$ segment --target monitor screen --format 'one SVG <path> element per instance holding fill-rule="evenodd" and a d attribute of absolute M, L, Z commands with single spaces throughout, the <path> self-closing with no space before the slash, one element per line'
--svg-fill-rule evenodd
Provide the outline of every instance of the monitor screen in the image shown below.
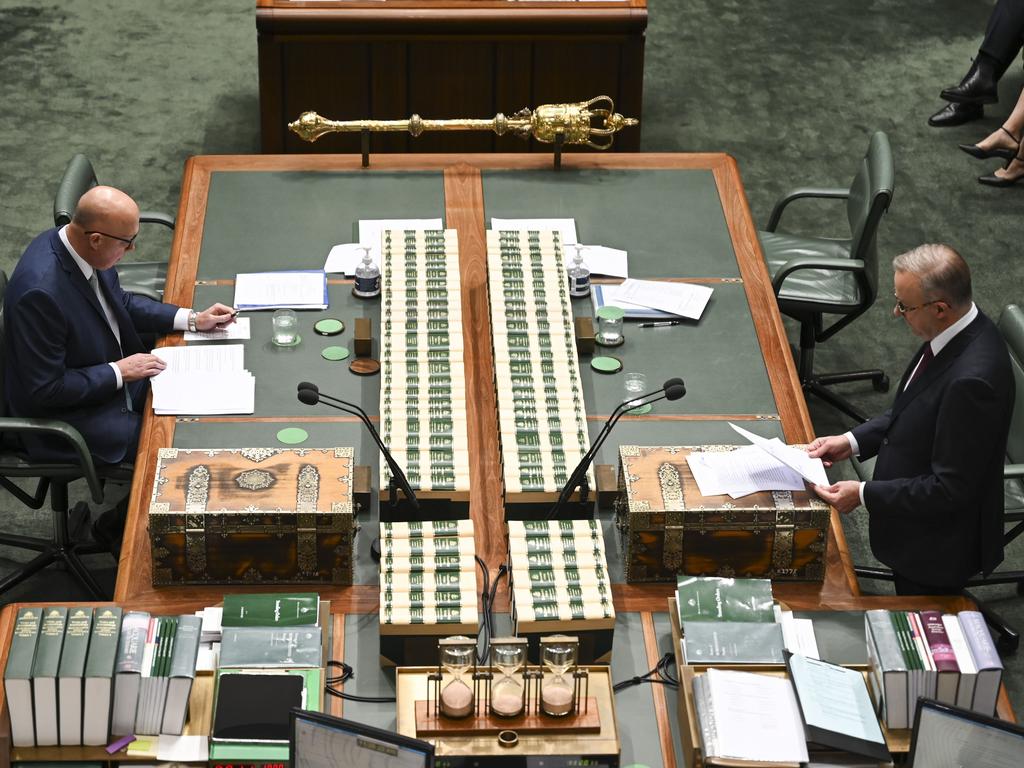
<path fill-rule="evenodd" d="M 1024 727 L 927 699 L 919 699 L 912 737 L 909 765 L 913 768 L 1020 768 L 1024 751 Z"/>
<path fill-rule="evenodd" d="M 294 708 L 291 714 L 291 768 L 434 768 L 434 747 L 431 743 L 407 737 L 352 721 Z"/>

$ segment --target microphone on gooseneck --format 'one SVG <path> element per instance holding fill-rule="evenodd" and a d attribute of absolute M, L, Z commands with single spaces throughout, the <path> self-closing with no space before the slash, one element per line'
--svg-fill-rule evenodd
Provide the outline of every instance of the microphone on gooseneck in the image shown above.
<path fill-rule="evenodd" d="M 588 469 L 596 457 L 598 451 L 619 419 L 626 411 L 663 400 L 678 400 L 685 396 L 686 390 L 683 380 L 677 376 L 665 381 L 662 388 L 636 398 L 624 401 L 615 408 L 598 435 L 592 443 L 590 448 L 570 475 L 557 500 L 548 514 L 548 519 L 552 519 L 573 493 L 581 484 Z"/>
<path fill-rule="evenodd" d="M 419 503 L 405 473 L 399 466 L 388 448 L 383 442 L 369 417 L 363 409 L 355 404 L 320 392 L 318 386 L 310 382 L 299 382 L 297 390 L 297 396 L 299 401 L 307 405 L 313 406 L 321 404 L 358 416 L 367 428 L 385 460 L 397 485 L 400 488 L 414 510 L 419 510 Z M 397 506 L 398 500 L 396 495 L 392 495 L 391 504 Z"/>

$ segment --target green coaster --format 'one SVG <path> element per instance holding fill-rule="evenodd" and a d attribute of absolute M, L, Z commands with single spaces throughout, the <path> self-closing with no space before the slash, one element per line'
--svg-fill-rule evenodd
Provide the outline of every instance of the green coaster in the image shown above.
<path fill-rule="evenodd" d="M 647 403 L 632 409 L 627 410 L 625 414 L 632 415 L 643 415 L 651 412 L 652 408 L 651 404 Z"/>
<path fill-rule="evenodd" d="M 343 332 L 345 328 L 344 323 L 338 319 L 329 318 L 315 322 L 314 329 L 317 334 L 324 336 L 332 336 L 337 335 Z"/>
<path fill-rule="evenodd" d="M 609 356 L 599 356 L 592 358 L 591 363 L 592 369 L 598 372 L 608 374 L 616 373 L 622 370 L 623 366 L 622 362 L 617 358 Z"/>
<path fill-rule="evenodd" d="M 290 427 L 279 430 L 276 436 L 278 441 L 284 444 L 291 445 L 301 444 L 308 439 L 308 432 L 302 428 Z"/>
<path fill-rule="evenodd" d="M 340 361 L 348 358 L 350 353 L 347 348 L 339 346 L 331 346 L 322 350 L 321 354 L 324 359 L 331 361 Z"/>

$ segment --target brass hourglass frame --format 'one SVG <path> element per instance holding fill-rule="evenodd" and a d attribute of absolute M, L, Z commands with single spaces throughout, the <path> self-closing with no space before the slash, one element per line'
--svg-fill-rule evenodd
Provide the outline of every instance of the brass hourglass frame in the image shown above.
<path fill-rule="evenodd" d="M 589 694 L 589 672 L 578 665 L 579 651 L 579 640 L 576 636 L 558 635 L 550 635 L 539 639 L 540 661 L 539 673 L 534 693 L 534 707 L 536 712 L 551 717 L 560 717 L 572 714 L 579 714 L 582 700 L 583 712 L 587 711 L 587 701 Z M 544 688 L 551 685 L 551 679 L 543 672 L 552 665 L 545 658 L 559 646 L 564 647 L 571 660 L 569 666 L 560 676 L 564 678 L 571 676 L 571 699 L 565 712 L 550 712 L 544 708 Z"/>
<path fill-rule="evenodd" d="M 435 716 L 440 715 L 457 719 L 471 715 L 479 711 L 481 675 L 478 669 L 476 654 L 476 640 L 465 636 L 455 636 L 439 639 L 438 644 L 438 665 L 436 671 L 428 675 L 428 692 L 427 701 L 428 711 Z M 452 665 L 445 660 L 448 654 L 465 654 L 470 661 L 466 666 L 467 671 L 471 669 L 472 686 L 470 690 L 473 696 L 473 707 L 463 716 L 453 716 L 443 710 L 442 695 L 444 688 L 444 672 Z M 449 685 L 454 680 L 448 680 Z"/>
<path fill-rule="evenodd" d="M 525 711 L 529 700 L 528 690 L 531 678 L 529 674 L 528 651 L 528 642 L 526 638 L 512 637 L 492 638 L 490 645 L 490 669 L 480 674 L 486 689 L 486 712 L 497 717 L 505 718 L 518 716 Z M 504 677 L 499 670 L 509 665 L 501 663 L 501 656 L 503 652 L 518 655 L 519 659 L 514 675 L 520 677 L 521 701 L 519 709 L 514 712 L 500 712 L 494 708 L 494 688 Z M 500 675 L 501 679 L 495 680 Z"/>

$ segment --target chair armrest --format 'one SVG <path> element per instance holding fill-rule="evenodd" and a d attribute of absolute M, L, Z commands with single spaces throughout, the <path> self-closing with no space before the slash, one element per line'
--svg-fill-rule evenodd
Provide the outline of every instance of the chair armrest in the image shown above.
<path fill-rule="evenodd" d="M 126 292 L 147 297 L 148 298 L 159 303 L 163 303 L 163 300 L 159 293 L 147 287 L 136 285 L 124 284 L 121 289 Z"/>
<path fill-rule="evenodd" d="M 142 211 L 139 218 L 141 223 L 154 223 L 161 224 L 173 230 L 175 227 L 175 221 L 173 217 L 167 214 L 161 212 L 147 211 Z"/>
<path fill-rule="evenodd" d="M 850 190 L 842 188 L 826 188 L 800 187 L 792 190 L 777 201 L 771 213 L 766 230 L 772 233 L 776 230 L 785 208 L 793 201 L 806 198 L 831 199 L 848 199 Z"/>
<path fill-rule="evenodd" d="M 1004 480 L 1024 477 L 1024 464 L 1008 464 L 1004 466 Z"/>
<path fill-rule="evenodd" d="M 78 430 L 66 422 L 54 419 L 9 417 L 0 418 L 0 432 L 9 433 L 32 433 L 53 435 L 61 438 L 70 443 L 78 458 L 78 463 L 89 486 L 93 499 L 97 503 L 101 503 L 104 497 L 103 488 L 98 476 L 90 453 L 84 439 Z"/>
<path fill-rule="evenodd" d="M 773 277 L 772 283 L 774 293 L 778 296 L 785 278 L 794 272 L 807 269 L 827 269 L 839 271 L 863 271 L 865 267 L 864 261 L 857 259 L 802 257 L 797 257 L 786 262 Z"/>

